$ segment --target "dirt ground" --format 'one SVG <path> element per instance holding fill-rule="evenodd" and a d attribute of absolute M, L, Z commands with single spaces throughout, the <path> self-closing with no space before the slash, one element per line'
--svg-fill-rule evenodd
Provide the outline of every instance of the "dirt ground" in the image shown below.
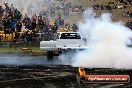
<path fill-rule="evenodd" d="M 73 67 L 68 65 L 1 65 L 0 68 L 0 88 L 132 88 L 132 84 L 130 80 L 130 83 L 118 84 L 120 83 L 109 84 L 111 83 L 103 84 L 95 84 L 91 83 L 83 84 L 78 84 L 76 79 L 76 75 L 78 71 L 78 69 L 77 67 Z M 132 70 L 116 69 L 105 69 L 85 68 L 87 74 L 126 74 L 132 76 Z"/>

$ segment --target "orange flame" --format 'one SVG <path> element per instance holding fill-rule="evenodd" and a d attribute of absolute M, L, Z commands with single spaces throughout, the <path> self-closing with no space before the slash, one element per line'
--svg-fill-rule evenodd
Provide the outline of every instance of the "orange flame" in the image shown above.
<path fill-rule="evenodd" d="M 79 71 L 79 75 L 82 76 L 83 76 L 85 75 L 85 71 L 83 67 L 80 66 L 78 70 Z"/>

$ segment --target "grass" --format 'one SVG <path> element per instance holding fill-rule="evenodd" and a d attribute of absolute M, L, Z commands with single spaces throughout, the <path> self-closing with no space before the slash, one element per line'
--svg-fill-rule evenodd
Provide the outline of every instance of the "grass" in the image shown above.
<path fill-rule="evenodd" d="M 123 11 L 128 11 L 132 12 L 132 8 L 131 10 L 132 6 L 132 5 L 125 5 L 128 7 L 125 9 L 113 9 L 111 13 L 112 15 L 112 19 L 113 17 L 115 21 L 120 21 L 120 20 L 124 22 L 125 23 L 129 22 L 127 21 L 132 21 L 132 19 L 128 17 L 123 17 L 122 14 Z M 80 15 L 75 14 L 71 14 L 69 18 L 65 20 L 67 22 L 65 23 L 70 23 L 71 24 L 76 23 L 76 21 L 82 20 L 82 14 Z M 83 7 L 84 5 L 86 10 L 87 9 L 89 5 L 90 7 L 92 2 L 89 0 L 81 0 L 81 3 L 80 3 Z M 107 5 L 110 0 L 100 0 L 96 0 L 98 4 L 99 4 L 102 5 L 100 4 Z M 99 14 L 104 13 L 106 12 L 106 13 L 110 11 L 102 10 L 97 10 L 95 11 L 97 15 L 101 15 Z M 115 0 L 111 0 L 113 2 L 115 2 Z"/>
<path fill-rule="evenodd" d="M 40 48 L 38 47 L 21 47 L 9 48 L 2 48 L 4 47 L 0 48 L 0 52 L 22 52 L 22 48 L 27 48 L 32 50 L 32 52 L 41 52 Z"/>

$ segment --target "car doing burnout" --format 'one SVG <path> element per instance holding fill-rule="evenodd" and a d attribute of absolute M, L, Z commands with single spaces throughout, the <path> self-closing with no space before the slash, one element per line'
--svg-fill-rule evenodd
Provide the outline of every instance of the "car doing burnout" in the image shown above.
<path fill-rule="evenodd" d="M 53 55 L 58 54 L 59 54 L 63 51 L 74 50 L 82 50 L 86 49 L 86 43 L 82 38 L 79 32 L 60 32 L 54 35 L 54 40 L 46 41 L 41 41 L 40 44 L 40 49 L 47 52 L 47 54 Z"/>

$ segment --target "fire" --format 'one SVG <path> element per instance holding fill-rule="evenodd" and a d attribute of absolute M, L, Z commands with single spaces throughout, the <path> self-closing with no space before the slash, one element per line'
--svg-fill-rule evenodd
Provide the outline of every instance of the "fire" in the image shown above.
<path fill-rule="evenodd" d="M 79 75 L 82 76 L 84 76 L 86 74 L 84 68 L 80 66 L 78 70 L 79 71 Z"/>
<path fill-rule="evenodd" d="M 80 66 L 78 69 L 79 73 L 79 75 L 77 75 L 77 82 L 80 84 L 87 83 L 85 82 L 90 83 L 116 83 L 114 82 L 121 83 L 129 83 L 130 81 L 130 76 L 128 75 L 117 75 L 119 74 L 115 75 L 111 74 L 112 75 L 103 74 L 105 75 L 86 75 L 86 73 L 83 67 Z"/>

